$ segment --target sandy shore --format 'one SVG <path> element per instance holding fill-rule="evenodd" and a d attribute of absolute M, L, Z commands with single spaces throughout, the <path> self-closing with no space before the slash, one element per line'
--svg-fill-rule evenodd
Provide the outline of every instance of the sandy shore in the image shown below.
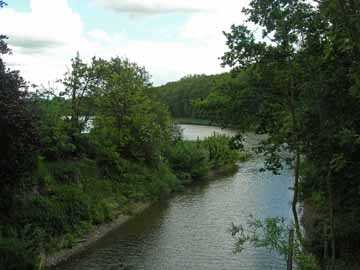
<path fill-rule="evenodd" d="M 77 255 L 88 248 L 91 245 L 112 231 L 116 229 L 134 216 L 142 212 L 147 209 L 150 205 L 150 203 L 141 203 L 143 204 L 138 204 L 133 207 L 133 215 L 129 216 L 130 215 L 122 215 L 118 216 L 115 220 L 109 223 L 99 225 L 93 228 L 90 233 L 85 236 L 83 241 L 70 249 L 65 249 L 58 252 L 52 255 L 44 256 L 42 265 L 46 268 L 52 267 L 57 265 L 68 260 L 72 257 Z"/>

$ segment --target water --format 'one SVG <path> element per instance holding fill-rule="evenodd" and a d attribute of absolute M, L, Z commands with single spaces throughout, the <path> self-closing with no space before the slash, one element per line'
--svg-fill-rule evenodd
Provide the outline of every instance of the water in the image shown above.
<path fill-rule="evenodd" d="M 285 259 L 267 251 L 251 248 L 239 253 L 234 253 L 234 240 L 228 231 L 232 222 L 237 223 L 244 222 L 250 214 L 260 218 L 275 216 L 290 217 L 290 209 L 291 193 L 288 188 L 291 184 L 291 177 L 289 171 L 284 171 L 281 175 L 275 176 L 268 172 L 259 173 L 262 163 L 259 159 L 254 159 L 240 165 L 239 171 L 234 175 L 194 186 L 188 189 L 182 194 L 176 195 L 172 199 L 155 204 L 146 211 L 128 222 L 123 226 L 110 234 L 80 256 L 57 268 L 59 270 L 110 270 L 120 269 L 120 265 L 124 263 L 134 270 L 178 270 L 182 269 L 195 270 L 218 270 L 222 269 L 257 270 L 285 269 Z M 211 135 L 215 128 L 191 126 L 186 125 L 184 131 L 187 138 L 193 138 L 196 133 L 201 138 Z"/>
<path fill-rule="evenodd" d="M 183 124 L 185 125 L 180 125 L 183 132 L 184 139 L 190 140 L 203 139 L 207 137 L 212 136 L 214 133 L 223 135 L 232 136 L 236 134 L 234 131 L 227 129 L 223 129 L 219 127 L 203 126 L 193 125 Z"/>

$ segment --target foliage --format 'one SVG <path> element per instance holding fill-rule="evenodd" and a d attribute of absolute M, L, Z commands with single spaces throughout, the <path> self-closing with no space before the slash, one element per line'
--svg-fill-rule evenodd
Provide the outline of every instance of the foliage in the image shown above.
<path fill-rule="evenodd" d="M 226 92 L 231 92 L 234 88 L 235 82 L 228 72 L 220 75 L 189 75 L 176 82 L 172 82 L 162 86 L 153 88 L 151 91 L 161 102 L 167 105 L 172 116 L 176 118 L 189 118 L 208 119 L 215 123 L 218 122 L 219 118 L 223 116 L 223 112 L 226 108 L 223 105 L 228 104 L 229 96 L 221 95 L 225 99 L 223 104 L 217 103 L 212 106 L 207 101 L 208 107 L 208 111 L 196 104 L 202 101 L 210 96 L 209 100 L 217 89 L 222 89 Z"/>
<path fill-rule="evenodd" d="M 168 155 L 169 164 L 174 171 L 177 176 L 184 182 L 188 182 L 193 180 L 197 180 L 207 175 L 209 168 L 209 154 L 200 142 L 186 141 L 179 141 L 172 147 L 170 149 L 167 155 Z"/>
<path fill-rule="evenodd" d="M 0 268 L 10 270 L 35 270 L 39 269 L 40 261 L 37 255 L 33 250 L 31 245 L 23 239 L 11 238 L 4 238 L 0 237 Z"/>
<path fill-rule="evenodd" d="M 14 195 L 29 186 L 29 176 L 32 172 L 35 166 L 36 160 L 36 153 L 38 146 L 38 134 L 35 126 L 36 120 L 29 102 L 27 93 L 26 84 L 17 71 L 12 71 L 7 68 L 1 57 L 1 55 L 10 52 L 4 41 L 5 37 L 0 35 L 0 130 L 0 150 L 1 154 L 0 159 L 0 183 L 1 187 L 0 196 L 0 211 L 2 214 L 0 219 L 7 218 L 8 213 L 11 211 Z"/>
<path fill-rule="evenodd" d="M 230 232 L 236 241 L 235 244 L 235 252 L 241 252 L 249 245 L 256 248 L 264 248 L 270 252 L 274 252 L 287 258 L 290 252 L 293 254 L 294 265 L 300 270 L 313 270 L 320 269 L 315 257 L 304 250 L 299 240 L 295 237 L 293 243 L 289 245 L 289 239 L 291 230 L 285 220 L 285 219 L 277 217 L 273 218 L 268 218 L 264 220 L 260 220 L 250 216 L 245 225 L 239 225 L 231 224 Z"/>
<path fill-rule="evenodd" d="M 98 89 L 96 95 L 96 102 L 98 109 L 95 115 L 94 128 L 91 135 L 94 142 L 102 148 L 101 144 L 107 144 L 105 147 L 110 150 L 105 152 L 113 153 L 112 156 L 119 155 L 126 159 L 130 159 L 153 164 L 159 162 L 159 158 L 164 145 L 170 140 L 171 132 L 171 125 L 169 116 L 163 106 L 146 95 L 145 91 L 149 84 L 147 72 L 135 64 L 128 61 L 127 59 L 114 58 L 109 61 L 97 60 L 101 75 L 99 79 L 102 81 L 103 87 Z"/>
<path fill-rule="evenodd" d="M 28 97 L 25 85 L 18 72 L 9 71 L 0 58 L 0 105 L 1 145 L 2 155 L 0 159 L 1 170 L 0 174 L 1 186 L 0 268 L 6 265 L 7 269 L 38 269 L 39 264 L 38 255 L 42 253 L 48 254 L 66 247 L 72 247 L 92 226 L 113 220 L 121 213 L 126 213 L 131 204 L 143 201 L 151 201 L 167 195 L 181 187 L 179 180 L 170 168 L 164 154 L 173 142 L 181 140 L 181 135 L 172 124 L 165 107 L 145 92 L 149 87 L 148 75 L 144 69 L 126 59 L 114 58 L 108 61 L 101 59 L 93 58 L 91 64 L 85 64 L 78 55 L 72 61 L 72 67 L 62 81 L 65 91 L 59 95 L 57 89 L 49 88 L 37 88 L 37 92 Z M 93 127 L 89 133 L 84 128 L 89 119 L 93 119 Z M 4 53 L 9 51 L 1 36 L 0 48 Z"/>
<path fill-rule="evenodd" d="M 71 131 L 70 135 L 76 142 L 76 139 L 85 128 L 87 123 L 94 112 L 94 102 L 92 97 L 101 83 L 98 74 L 98 60 L 94 57 L 91 64 L 84 63 L 78 52 L 76 57 L 71 60 L 71 68 L 64 76 L 62 82 L 64 86 L 64 91 L 60 93 L 60 97 L 64 97 L 70 101 L 65 105 L 68 105 L 67 111 L 70 113 L 63 117 L 69 117 L 70 127 Z"/>
<path fill-rule="evenodd" d="M 232 25 L 230 32 L 225 33 L 228 49 L 222 58 L 223 66 L 230 66 L 234 75 L 242 78 L 239 89 L 228 93 L 222 87 L 212 91 L 205 99 L 200 99 L 195 102 L 197 106 L 210 113 L 219 109 L 216 115 L 225 115 L 217 120 L 223 124 L 232 123 L 242 129 L 250 126 L 257 132 L 267 134 L 267 138 L 259 149 L 265 154 L 267 168 L 277 172 L 286 161 L 294 167 L 294 194 L 292 206 L 298 239 L 304 244 L 306 240 L 311 242 L 310 248 L 325 264 L 330 262 L 333 266 L 337 258 L 347 261 L 346 247 L 353 247 L 351 253 L 359 254 L 359 231 L 358 221 L 360 200 L 356 193 L 359 189 L 358 177 L 359 157 L 359 101 L 358 97 L 360 70 L 359 14 L 360 6 L 359 1 L 319 0 L 312 6 L 308 1 L 296 0 L 252 0 L 248 8 L 244 10 L 249 22 L 255 24 L 263 33 L 261 42 L 246 25 Z M 307 231 L 316 232 L 307 234 L 312 239 L 303 239 L 296 207 L 300 196 L 306 203 L 309 212 L 319 213 L 315 221 L 310 224 L 305 224 Z M 235 103 L 239 117 L 233 120 L 231 110 Z M 301 162 L 305 165 L 300 176 Z M 291 156 L 283 155 L 286 150 Z"/>
<path fill-rule="evenodd" d="M 217 169 L 223 167 L 224 165 L 236 163 L 240 157 L 240 152 L 236 149 L 231 149 L 233 140 L 224 135 L 219 135 L 215 134 L 215 135 L 209 137 L 202 141 L 201 142 L 202 147 L 208 152 L 209 156 L 209 163 L 211 168 Z"/>
<path fill-rule="evenodd" d="M 232 148 L 233 144 L 233 140 L 230 138 L 223 135 L 217 135 L 215 134 L 201 141 L 178 141 L 168 151 L 167 156 L 170 166 L 178 177 L 184 182 L 189 182 L 201 179 L 208 175 L 209 171 L 224 168 L 228 165 L 234 165 L 242 156 L 244 161 L 246 159 L 245 155 L 242 155 L 238 148 Z"/>
<path fill-rule="evenodd" d="M 80 149 L 72 139 L 71 135 L 69 122 L 64 119 L 64 112 L 65 110 L 64 105 L 65 101 L 61 98 L 51 96 L 51 98 L 43 94 L 39 95 L 33 95 L 32 100 L 37 109 L 37 113 L 39 121 L 38 126 L 40 145 L 40 154 L 48 160 L 59 160 L 78 155 Z M 49 89 L 48 89 L 43 93 L 48 93 Z"/>

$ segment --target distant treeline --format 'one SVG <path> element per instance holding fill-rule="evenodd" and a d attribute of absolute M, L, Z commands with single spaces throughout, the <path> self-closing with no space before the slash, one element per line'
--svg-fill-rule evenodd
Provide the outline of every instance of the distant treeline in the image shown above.
<path fill-rule="evenodd" d="M 227 72 L 215 75 L 189 75 L 175 82 L 171 82 L 161 86 L 152 88 L 150 91 L 158 97 L 161 102 L 167 106 L 172 116 L 178 119 L 184 118 L 191 119 L 208 120 L 209 123 L 242 127 L 248 129 L 252 126 L 250 120 L 244 118 L 244 111 L 246 110 L 246 115 L 255 114 L 258 106 L 255 100 L 250 101 L 244 106 L 244 99 L 248 98 L 247 91 L 245 73 L 240 74 Z M 252 101 L 253 105 L 249 106 Z"/>
<path fill-rule="evenodd" d="M 219 75 L 190 75 L 185 77 L 178 81 L 165 84 L 165 85 L 153 88 L 152 91 L 157 95 L 161 102 L 168 106 L 171 115 L 175 118 L 187 118 L 208 119 L 208 113 L 200 109 L 195 103 L 196 100 L 205 100 L 213 90 L 231 81 L 228 73 Z"/>

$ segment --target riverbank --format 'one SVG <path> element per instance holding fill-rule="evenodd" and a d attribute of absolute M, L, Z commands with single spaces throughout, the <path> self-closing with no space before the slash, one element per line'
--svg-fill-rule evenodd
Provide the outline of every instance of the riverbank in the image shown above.
<path fill-rule="evenodd" d="M 185 188 L 182 192 L 178 192 L 167 198 L 158 202 L 154 202 L 147 210 L 133 218 L 98 242 L 87 251 L 66 263 L 58 266 L 55 270 L 87 270 L 120 269 L 124 265 L 133 270 L 146 269 L 164 269 L 181 270 L 185 269 L 208 270 L 215 270 L 225 268 L 230 270 L 247 269 L 262 270 L 284 265 L 284 257 L 277 257 L 265 250 L 259 250 L 251 248 L 242 253 L 234 253 L 234 240 L 228 230 L 232 222 L 237 223 L 246 220 L 251 212 L 255 216 L 285 216 L 290 215 L 289 201 L 291 200 L 291 190 L 287 189 L 291 182 L 291 171 L 286 170 L 282 175 L 274 175 L 270 172 L 260 172 L 263 163 L 254 156 L 249 161 L 239 163 L 239 170 L 234 174 L 221 175 L 215 178 L 194 182 Z"/>
<path fill-rule="evenodd" d="M 42 255 L 40 269 L 50 269 L 56 266 L 60 265 L 77 256 L 81 255 L 81 253 L 85 251 L 107 235 L 109 234 L 123 225 L 131 219 L 140 214 L 149 208 L 153 204 L 150 202 L 142 203 L 135 203 L 130 206 L 128 212 L 132 214 L 121 214 L 112 221 L 108 223 L 100 224 L 94 227 L 86 234 L 80 239 L 77 242 L 73 247 L 69 248 L 63 249 L 52 254 L 46 255 Z M 239 168 L 239 164 L 228 164 L 220 168 L 210 170 L 203 180 L 210 181 L 215 180 L 221 177 L 228 176 L 236 173 Z M 191 187 L 194 182 L 190 182 L 183 184 L 187 187 Z"/>
<path fill-rule="evenodd" d="M 111 222 L 99 225 L 92 228 L 90 232 L 75 246 L 74 247 L 62 250 L 50 255 L 44 255 L 42 265 L 40 268 L 44 267 L 47 268 L 53 267 L 60 264 L 65 262 L 74 257 L 80 254 L 105 236 L 125 223 L 130 219 L 146 210 L 151 204 L 149 203 L 137 203 L 139 204 L 134 204 L 131 208 L 132 215 L 126 215 L 120 214 L 116 219 Z"/>
<path fill-rule="evenodd" d="M 125 215 L 121 214 L 114 220 L 108 223 L 98 225 L 91 229 L 91 231 L 82 239 L 78 241 L 78 244 L 71 248 L 61 250 L 53 254 L 49 255 L 43 255 L 41 264 L 40 269 L 53 267 L 65 262 L 74 257 L 80 254 L 105 236 L 125 223 L 130 219 L 146 210 L 151 204 L 149 203 L 137 203 L 139 204 L 134 204 L 131 208 L 132 215 Z"/>
<path fill-rule="evenodd" d="M 145 209 L 137 202 L 145 202 L 147 207 L 151 202 L 167 198 L 172 194 L 184 190 L 185 186 L 197 183 L 230 171 L 237 172 L 234 166 L 244 154 L 236 149 L 229 138 L 222 135 L 213 135 L 202 140 L 192 141 L 176 140 L 163 153 L 165 158 L 154 165 L 132 160 L 118 158 L 112 162 L 86 157 L 74 157 L 70 159 L 54 160 L 38 159 L 37 168 L 33 175 L 34 187 L 31 191 L 18 198 L 16 211 L 12 223 L 0 225 L 0 269 L 23 269 L 38 269 L 57 265 L 82 252 L 109 232 L 123 224 L 133 216 L 129 212 L 140 213 Z"/>

